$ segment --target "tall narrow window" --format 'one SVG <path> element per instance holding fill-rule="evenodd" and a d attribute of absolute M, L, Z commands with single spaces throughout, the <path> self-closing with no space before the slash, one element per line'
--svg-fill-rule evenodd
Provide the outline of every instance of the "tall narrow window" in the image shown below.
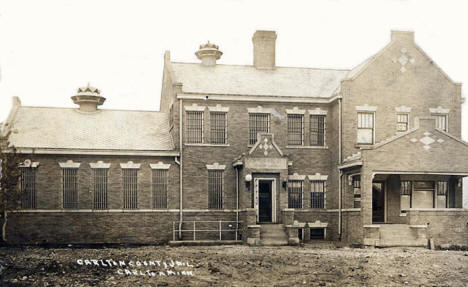
<path fill-rule="evenodd" d="M 256 143 L 257 139 L 257 133 L 264 132 L 269 133 L 270 131 L 270 114 L 264 113 L 249 113 L 249 144 L 253 145 L 254 144 Z"/>
<path fill-rule="evenodd" d="M 227 122 L 226 117 L 227 119 L 227 113 L 223 112 L 210 112 L 210 125 L 211 143 L 214 144 L 226 144 L 227 142 Z"/>
<path fill-rule="evenodd" d="M 304 129 L 304 115 L 300 114 L 288 114 L 288 120 L 287 124 L 288 124 L 287 130 L 288 134 L 288 145 L 303 145 Z"/>
<path fill-rule="evenodd" d="M 359 112 L 358 115 L 358 122 L 357 139 L 357 143 L 362 144 L 373 144 L 374 142 L 374 113 L 367 113 Z"/>
<path fill-rule="evenodd" d="M 354 201 L 354 208 L 360 208 L 361 206 L 361 176 L 359 175 L 354 175 L 352 178 L 353 193 Z"/>
<path fill-rule="evenodd" d="M 447 122 L 447 117 L 449 117 L 445 114 L 436 114 L 434 116 L 436 120 L 436 128 L 443 131 L 447 132 L 448 131 Z"/>
<path fill-rule="evenodd" d="M 63 184 L 63 209 L 78 209 L 78 203 L 77 180 L 77 174 L 78 168 L 62 168 Z"/>
<path fill-rule="evenodd" d="M 325 116 L 323 115 L 311 115 L 310 118 L 310 145 L 313 146 L 322 146 L 324 145 L 325 125 Z"/>
<path fill-rule="evenodd" d="M 310 196 L 311 200 L 311 208 L 324 208 L 325 192 L 326 186 L 325 181 L 311 181 L 311 192 Z"/>
<path fill-rule="evenodd" d="M 289 181 L 288 182 L 288 208 L 302 208 L 303 188 L 303 181 L 297 180 L 291 180 Z"/>
<path fill-rule="evenodd" d="M 448 182 L 446 181 L 438 181 L 436 187 L 436 207 L 439 208 L 446 208 L 447 206 L 447 202 L 448 186 Z"/>
<path fill-rule="evenodd" d="M 94 201 L 93 199 L 94 205 L 94 209 L 107 209 L 107 193 L 108 169 L 104 168 L 95 168 L 97 169 L 93 169 L 94 177 Z"/>
<path fill-rule="evenodd" d="M 400 206 L 401 210 L 407 209 L 411 208 L 411 204 L 412 186 L 412 182 L 410 181 L 401 181 L 400 186 Z"/>
<path fill-rule="evenodd" d="M 21 199 L 21 207 L 24 209 L 32 209 L 36 208 L 36 191 L 35 184 L 36 168 L 28 167 L 22 167 L 21 170 L 21 190 L 22 194 Z"/>
<path fill-rule="evenodd" d="M 138 205 L 137 194 L 138 182 L 137 184 L 138 178 L 138 169 L 122 169 L 123 183 L 123 207 L 126 209 L 136 209 Z"/>
<path fill-rule="evenodd" d="M 208 209 L 223 209 L 223 194 L 224 178 L 223 180 L 224 170 L 208 170 Z"/>
<path fill-rule="evenodd" d="M 404 132 L 408 130 L 409 115 L 407 114 L 399 113 L 401 114 L 397 114 L 397 131 L 400 132 Z"/>
<path fill-rule="evenodd" d="M 167 208 L 167 176 L 168 170 L 162 169 L 153 169 L 152 172 L 152 178 L 153 200 L 153 207 L 156 208 Z"/>
<path fill-rule="evenodd" d="M 187 123 L 186 127 L 187 137 L 186 136 L 187 143 L 203 143 L 203 112 L 201 111 L 187 111 L 186 114 L 187 117 L 186 122 Z"/>

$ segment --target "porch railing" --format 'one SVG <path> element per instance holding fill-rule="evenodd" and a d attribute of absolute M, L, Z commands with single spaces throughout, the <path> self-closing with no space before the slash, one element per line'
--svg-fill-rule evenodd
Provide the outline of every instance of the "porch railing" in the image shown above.
<path fill-rule="evenodd" d="M 182 240 L 184 240 L 184 235 L 188 233 L 191 239 L 185 239 L 195 241 L 201 238 L 205 238 L 209 235 L 217 237 L 213 240 L 223 241 L 221 240 L 230 240 L 226 238 L 226 233 L 234 233 L 234 240 L 238 240 L 239 230 L 239 225 L 241 221 L 238 222 L 234 221 L 183 221 L 181 225 L 181 229 L 179 231 L 179 225 L 180 221 L 173 221 L 173 226 L 172 231 L 173 237 L 173 241 L 176 241 L 176 234 L 180 232 L 182 235 Z M 201 232 L 206 236 L 199 236 Z"/>

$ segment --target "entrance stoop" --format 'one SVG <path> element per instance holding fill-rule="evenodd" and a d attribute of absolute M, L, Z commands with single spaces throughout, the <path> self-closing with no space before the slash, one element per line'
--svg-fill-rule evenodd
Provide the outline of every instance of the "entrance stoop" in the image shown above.
<path fill-rule="evenodd" d="M 288 238 L 286 233 L 284 224 L 261 224 L 260 227 L 260 245 L 267 246 L 277 246 L 288 245 Z"/>
<path fill-rule="evenodd" d="M 367 245 L 379 247 L 428 247 L 427 230 L 427 226 L 425 225 L 390 224 L 374 224 L 364 226 L 366 233 L 365 231 L 364 245 Z"/>

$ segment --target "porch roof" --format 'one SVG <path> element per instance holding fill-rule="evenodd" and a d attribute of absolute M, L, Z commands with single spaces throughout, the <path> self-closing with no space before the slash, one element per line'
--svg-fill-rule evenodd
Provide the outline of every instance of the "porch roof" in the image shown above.
<path fill-rule="evenodd" d="M 413 129 L 407 132 L 390 138 L 362 150 L 362 155 L 363 167 L 374 172 L 380 171 L 388 173 L 404 172 L 408 173 L 431 174 L 453 174 L 468 175 L 468 143 L 461 140 L 448 133 L 435 128 L 435 119 L 431 118 L 421 118 L 417 123 Z"/>

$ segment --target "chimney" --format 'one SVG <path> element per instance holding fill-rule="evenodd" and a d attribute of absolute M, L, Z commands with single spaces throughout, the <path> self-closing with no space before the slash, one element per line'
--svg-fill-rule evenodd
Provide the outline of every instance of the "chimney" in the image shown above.
<path fill-rule="evenodd" d="M 208 41 L 205 45 L 200 45 L 200 49 L 194 54 L 198 57 L 197 58 L 201 60 L 202 65 L 207 66 L 214 66 L 216 65 L 216 61 L 220 58 L 223 53 L 219 50 L 219 46 L 213 44 Z"/>
<path fill-rule="evenodd" d="M 276 40 L 277 36 L 275 31 L 265 31 L 257 30 L 254 34 L 252 39 L 254 48 L 254 66 L 258 69 L 275 69 L 275 50 Z"/>
<path fill-rule="evenodd" d="M 414 42 L 414 32 L 410 31 L 400 31 L 392 30 L 391 33 L 391 41 L 399 41 Z"/>
<path fill-rule="evenodd" d="M 100 95 L 100 91 L 96 88 L 92 87 L 88 84 L 86 87 L 78 88 L 77 94 L 71 97 L 75 104 L 79 105 L 79 110 L 85 112 L 92 112 L 97 111 L 97 106 L 103 104 L 106 99 Z"/>

